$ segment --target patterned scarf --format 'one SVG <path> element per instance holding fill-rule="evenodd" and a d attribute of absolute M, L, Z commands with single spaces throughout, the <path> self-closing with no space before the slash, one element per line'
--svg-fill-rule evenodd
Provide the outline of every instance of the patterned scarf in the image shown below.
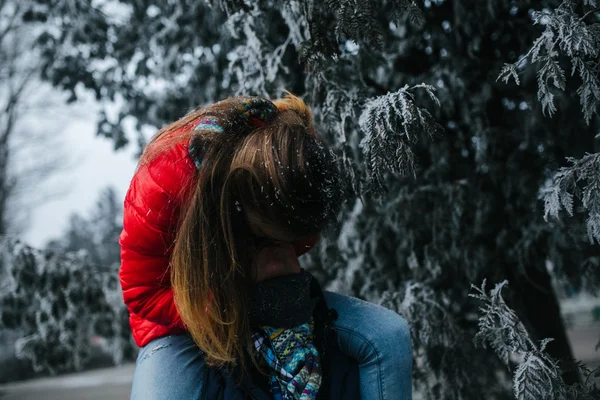
<path fill-rule="evenodd" d="M 253 334 L 253 340 L 256 352 L 267 364 L 271 370 L 270 387 L 274 400 L 315 400 L 322 382 L 321 364 L 318 352 L 313 342 L 313 323 L 311 322 L 284 329 L 266 326 Z"/>

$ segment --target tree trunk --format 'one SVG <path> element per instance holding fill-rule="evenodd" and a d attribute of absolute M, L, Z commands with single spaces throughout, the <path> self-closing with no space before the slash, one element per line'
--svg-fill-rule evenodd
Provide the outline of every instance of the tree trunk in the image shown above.
<path fill-rule="evenodd" d="M 551 283 L 550 275 L 544 267 L 532 267 L 527 270 L 527 276 L 516 276 L 510 281 L 515 291 L 517 310 L 519 316 L 525 324 L 534 340 L 541 340 L 545 338 L 555 339 L 548 345 L 547 350 L 550 356 L 560 361 L 563 368 L 563 380 L 570 385 L 580 382 L 580 377 L 577 370 L 564 371 L 564 366 L 570 365 L 574 357 L 560 312 L 560 309 L 556 295 Z"/>
<path fill-rule="evenodd" d="M 0 141 L 0 236 L 1 236 L 7 233 L 7 219 L 6 210 L 8 201 L 9 193 L 9 186 L 8 167 L 8 152 Z"/>

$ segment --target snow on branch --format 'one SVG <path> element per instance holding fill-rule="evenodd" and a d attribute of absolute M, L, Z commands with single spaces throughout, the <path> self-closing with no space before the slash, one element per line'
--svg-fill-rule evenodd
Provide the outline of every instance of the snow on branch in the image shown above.
<path fill-rule="evenodd" d="M 384 191 L 384 173 L 389 172 L 395 174 L 414 174 L 414 157 L 411 145 L 417 142 L 422 134 L 433 136 L 442 131 L 441 127 L 427 110 L 416 105 L 413 91 L 420 88 L 439 106 L 434 87 L 425 84 L 421 84 L 412 87 L 406 86 L 395 92 L 369 99 L 366 103 L 359 119 L 359 126 L 365 135 L 360 145 L 364 150 L 368 174 L 369 185 L 377 192 Z"/>
<path fill-rule="evenodd" d="M 481 313 L 478 324 L 479 330 L 474 339 L 474 345 L 486 348 L 490 346 L 508 368 L 516 359 L 517 365 L 513 377 L 513 391 L 516 399 L 530 400 L 551 398 L 556 399 L 566 399 L 565 385 L 562 379 L 560 369 L 557 362 L 549 357 L 545 351 L 546 346 L 553 339 L 545 339 L 538 345 L 532 341 L 526 329 L 514 311 L 508 307 L 501 294 L 503 288 L 507 286 L 509 282 L 505 281 L 498 284 L 488 293 L 486 289 L 486 281 L 484 280 L 480 288 L 472 285 L 474 292 L 470 296 L 480 300 L 483 304 L 480 308 Z"/>
<path fill-rule="evenodd" d="M 561 168 L 554 176 L 549 184 L 540 190 L 544 201 L 545 215 L 547 221 L 549 217 L 558 218 L 560 210 L 565 210 L 571 217 L 574 213 L 574 197 L 580 198 L 582 207 L 588 212 L 586 224 L 588 236 L 591 243 L 600 242 L 600 153 L 588 154 L 581 159 L 568 158 L 569 166 Z"/>
<path fill-rule="evenodd" d="M 326 0 L 327 7 L 337 16 L 337 23 L 335 29 L 335 35 L 338 40 L 351 39 L 357 42 L 364 42 L 377 48 L 381 48 L 383 41 L 383 31 L 379 22 L 379 11 L 382 5 L 377 1 L 335 0 Z M 401 21 L 405 20 L 418 27 L 424 23 L 424 17 L 421 10 L 414 0 L 393 0 L 388 2 L 393 21 Z"/>
<path fill-rule="evenodd" d="M 557 110 L 554 100 L 553 87 L 564 91 L 566 87 L 566 78 L 564 69 L 560 65 L 561 58 L 565 56 L 570 61 L 571 67 L 570 76 L 578 75 L 581 80 L 581 84 L 577 89 L 585 121 L 589 124 L 593 116 L 597 115 L 600 102 L 600 82 L 598 78 L 600 67 L 598 60 L 600 49 L 600 23 L 587 24 L 587 16 L 600 11 L 594 8 L 581 17 L 575 12 L 577 5 L 573 0 L 565 0 L 554 10 L 547 10 L 533 13 L 534 23 L 545 27 L 540 37 L 535 40 L 530 50 L 514 64 L 505 64 L 498 77 L 506 83 L 512 78 L 519 85 L 519 71 L 523 70 L 528 63 L 541 65 L 537 73 L 538 89 L 537 95 L 542 107 L 543 113 L 552 116 Z M 596 1 L 585 1 L 586 5 L 595 7 Z"/>
<path fill-rule="evenodd" d="M 488 292 L 485 279 L 480 287 L 471 286 L 474 291 L 470 296 L 482 302 L 478 324 L 479 330 L 474 339 L 474 344 L 485 348 L 490 346 L 508 368 L 513 370 L 513 393 L 516 399 L 523 400 L 553 399 L 557 400 L 576 399 L 597 399 L 600 395 L 600 389 L 592 378 L 600 376 L 600 367 L 592 371 L 580 362 L 576 362 L 574 366 L 584 378 L 582 382 L 567 386 L 562 379 L 562 371 L 558 362 L 550 357 L 546 351 L 546 347 L 553 340 L 548 338 L 537 343 L 532 340 L 524 325 L 515 313 L 506 303 L 502 296 L 502 290 L 508 285 L 508 281 L 501 282 Z"/>
<path fill-rule="evenodd" d="M 213 6 L 217 5 L 229 15 L 233 14 L 236 11 L 242 10 L 246 12 L 249 8 L 245 0 L 205 0 L 206 4 Z"/>
<path fill-rule="evenodd" d="M 272 85 L 289 73 L 289 68 L 285 65 L 283 58 L 290 44 L 297 41 L 302 28 L 290 29 L 289 33 L 282 43 L 274 47 L 269 44 L 270 33 L 266 24 L 265 14 L 257 6 L 248 11 L 239 11 L 229 16 L 226 25 L 231 36 L 242 43 L 228 53 L 229 65 L 228 69 L 230 76 L 235 77 L 238 85 L 236 95 L 247 94 L 268 96 L 270 92 L 274 92 Z M 284 8 L 289 18 L 290 6 Z M 277 89 L 285 89 L 281 87 Z"/>

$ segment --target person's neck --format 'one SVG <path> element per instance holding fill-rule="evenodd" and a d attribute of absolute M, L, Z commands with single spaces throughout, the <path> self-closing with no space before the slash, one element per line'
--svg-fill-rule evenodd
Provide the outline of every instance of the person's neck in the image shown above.
<path fill-rule="evenodd" d="M 295 249 L 291 243 L 282 243 L 277 245 L 267 246 L 260 250 L 255 259 L 255 264 L 256 282 L 259 282 L 280 276 L 298 273 L 301 271 L 300 264 L 296 256 Z"/>

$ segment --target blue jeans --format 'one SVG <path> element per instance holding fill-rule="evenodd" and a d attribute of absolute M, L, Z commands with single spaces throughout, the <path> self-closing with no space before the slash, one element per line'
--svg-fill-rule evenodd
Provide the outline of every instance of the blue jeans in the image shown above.
<path fill-rule="evenodd" d="M 328 307 L 337 310 L 338 318 L 333 322 L 337 335 L 338 346 L 344 354 L 358 361 L 359 365 L 361 396 L 362 400 L 404 400 L 412 398 L 412 350 L 410 334 L 407 322 L 396 313 L 383 307 L 352 297 L 346 296 L 331 292 L 324 292 Z"/>
<path fill-rule="evenodd" d="M 380 306 L 351 297 L 325 291 L 325 296 L 328 306 L 337 310 L 338 317 L 334 322 L 339 347 L 344 354 L 357 360 L 359 364 L 361 398 L 365 400 L 404 400 L 412 398 L 411 372 L 412 368 L 412 355 L 410 335 L 406 321 L 397 314 Z M 188 335 L 173 335 L 154 340 L 140 350 L 133 380 L 131 400 L 178 400 L 199 399 L 202 392 L 202 381 L 206 375 L 207 367 L 199 350 Z"/>
<path fill-rule="evenodd" d="M 200 400 L 204 382 L 208 368 L 199 349 L 188 334 L 182 335 L 172 335 L 156 339 L 140 349 L 137 359 L 131 395 L 131 400 Z"/>

